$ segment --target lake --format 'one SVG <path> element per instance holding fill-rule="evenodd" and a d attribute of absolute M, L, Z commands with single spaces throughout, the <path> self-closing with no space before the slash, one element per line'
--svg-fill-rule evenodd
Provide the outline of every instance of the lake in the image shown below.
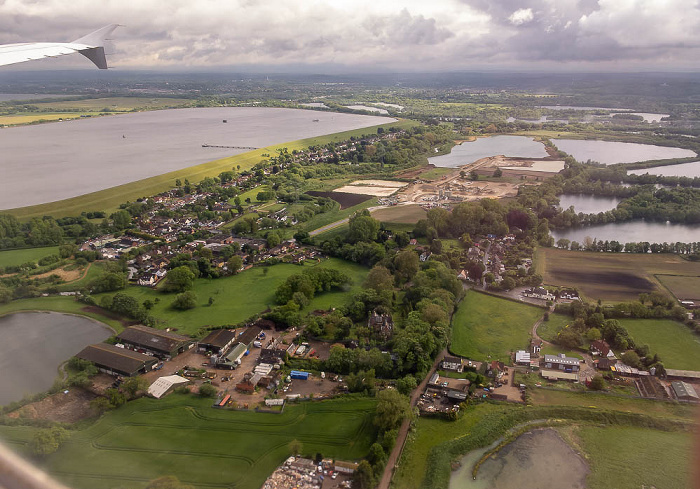
<path fill-rule="evenodd" d="M 551 234 L 554 238 L 555 242 L 562 238 L 582 243 L 586 236 L 604 241 L 617 241 L 621 243 L 634 242 L 647 242 L 651 243 L 700 242 L 700 225 L 693 225 L 639 221 L 629 221 L 618 223 L 610 223 L 585 227 L 552 230 Z"/>
<path fill-rule="evenodd" d="M 653 160 L 694 157 L 696 152 L 686 149 L 634 143 L 616 142 L 591 140 L 551 139 L 557 148 L 567 153 L 580 162 L 591 160 L 604 164 L 625 163 Z"/>
<path fill-rule="evenodd" d="M 57 313 L 41 312 L 22 312 L 0 317 L 0 402 L 0 406 L 20 400 L 27 394 L 34 394 L 46 391 L 52 386 L 58 374 L 57 370 L 60 365 L 79 352 L 87 345 L 101 342 L 114 333 L 106 326 L 88 318 Z"/>
<path fill-rule="evenodd" d="M 56 201 L 120 185 L 248 151 L 245 147 L 261 148 L 275 144 L 388 123 L 397 120 L 385 117 L 291 109 L 243 107 L 218 107 L 151 111 L 37 125 L 0 129 L 0 145 L 2 152 L 0 159 L 0 210 Z M 203 144 L 240 147 L 236 148 L 201 147 Z"/>
<path fill-rule="evenodd" d="M 668 114 L 644 113 L 642 112 L 632 112 L 631 115 L 637 115 L 643 117 L 645 122 L 654 123 L 660 123 L 662 118 L 665 118 L 671 116 Z"/>
<path fill-rule="evenodd" d="M 564 194 L 559 195 L 560 203 L 560 207 L 567 210 L 570 206 L 574 206 L 575 211 L 578 213 L 582 212 L 586 214 L 603 212 L 614 209 L 621 202 L 622 198 L 602 196 L 581 194 Z"/>
<path fill-rule="evenodd" d="M 628 174 L 643 175 L 647 173 L 652 175 L 675 176 L 681 176 L 693 178 L 696 177 L 700 177 L 700 161 L 696 161 L 674 165 L 660 166 L 641 169 L 628 170 Z"/>
<path fill-rule="evenodd" d="M 548 156 L 543 144 L 535 141 L 531 138 L 523 136 L 502 136 L 479 138 L 472 142 L 464 142 L 453 147 L 449 154 L 429 158 L 428 162 L 438 167 L 457 167 L 474 162 L 482 158 L 498 155 L 503 155 L 511 157 L 542 158 Z"/>
<path fill-rule="evenodd" d="M 589 468 L 583 459 L 552 429 L 542 429 L 525 433 L 493 455 L 480 466 L 476 480 L 472 476 L 472 469 L 483 452 L 476 449 L 477 457 L 468 454 L 460 460 L 462 466 L 452 473 L 448 489 L 535 489 L 546 488 L 569 489 L 584 489 Z"/>

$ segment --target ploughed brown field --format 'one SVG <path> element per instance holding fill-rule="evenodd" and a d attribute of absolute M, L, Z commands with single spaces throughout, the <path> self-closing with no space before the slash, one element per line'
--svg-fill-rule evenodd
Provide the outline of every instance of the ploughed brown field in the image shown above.
<path fill-rule="evenodd" d="M 317 197 L 324 197 L 332 199 L 340 204 L 340 210 L 345 209 L 362 203 L 374 197 L 368 195 L 339 192 L 315 191 L 308 191 L 307 194 Z"/>
<path fill-rule="evenodd" d="M 574 287 L 587 298 L 592 300 L 601 299 L 605 301 L 625 301 L 637 299 L 639 294 L 660 290 L 666 292 L 659 279 L 666 275 L 673 275 L 677 282 L 692 281 L 700 276 L 700 263 L 690 262 L 677 255 L 667 254 L 645 254 L 603 253 L 571 251 L 552 248 L 539 248 L 536 255 L 536 271 L 542 275 L 545 284 Z"/>

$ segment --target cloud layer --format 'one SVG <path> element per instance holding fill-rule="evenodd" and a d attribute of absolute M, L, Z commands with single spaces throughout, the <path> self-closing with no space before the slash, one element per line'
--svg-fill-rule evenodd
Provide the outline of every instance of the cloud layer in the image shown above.
<path fill-rule="evenodd" d="M 116 67 L 177 68 L 280 66 L 312 70 L 320 65 L 362 70 L 401 71 L 465 70 L 489 68 L 520 69 L 682 69 L 697 70 L 700 57 L 700 6 L 697 0 L 451 0 L 384 2 L 365 0 L 311 0 L 300 2 L 284 0 L 77 0 L 0 0 L 0 43 L 39 41 L 69 41 L 110 22 L 124 24 L 114 35 L 116 41 L 110 63 Z"/>

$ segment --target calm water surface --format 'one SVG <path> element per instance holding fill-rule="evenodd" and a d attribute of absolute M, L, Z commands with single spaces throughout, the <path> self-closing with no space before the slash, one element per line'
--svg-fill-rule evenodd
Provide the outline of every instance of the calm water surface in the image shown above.
<path fill-rule="evenodd" d="M 388 114 L 387 110 L 371 106 L 359 105 L 351 105 L 346 107 L 355 110 L 363 110 L 371 112 L 373 112 L 381 114 Z"/>
<path fill-rule="evenodd" d="M 675 165 L 671 165 L 632 170 L 628 170 L 629 174 L 643 175 L 644 174 L 671 176 L 683 176 L 692 178 L 696 177 L 700 177 L 700 161 L 694 161 Z"/>
<path fill-rule="evenodd" d="M 472 451 L 461 460 L 462 466 L 458 470 L 453 472 L 450 480 L 449 489 L 539 489 L 546 488 L 569 489 L 582 489 L 586 487 L 585 481 L 589 468 L 583 459 L 552 429 L 545 429 L 525 433 L 484 462 L 479 470 L 475 481 L 472 476 L 472 468 L 484 452 L 477 449 L 475 458 Z"/>
<path fill-rule="evenodd" d="M 387 123 L 396 119 L 385 117 L 291 109 L 243 107 L 219 107 L 163 110 L 117 115 L 47 124 L 0 129 L 0 210 L 56 201 L 108 188 L 248 151 L 247 147 L 262 148 L 274 144 Z M 222 146 L 227 148 L 202 147 L 203 144 Z"/>
<path fill-rule="evenodd" d="M 578 213 L 582 212 L 586 214 L 604 212 L 616 208 L 622 198 L 591 195 L 577 194 L 563 194 L 559 196 L 560 202 L 560 207 L 567 210 L 570 206 L 574 206 L 575 211 Z"/>
<path fill-rule="evenodd" d="M 611 223 L 599 225 L 561 230 L 552 230 L 552 235 L 556 241 L 563 238 L 582 243 L 585 237 L 597 238 L 598 240 L 609 241 L 615 240 L 621 243 L 634 242 L 644 242 L 655 243 L 696 242 L 700 241 L 700 225 L 692 225 L 639 221 L 630 221 L 619 223 Z"/>
<path fill-rule="evenodd" d="M 551 139 L 553 143 L 561 150 L 572 156 L 578 161 L 583 162 L 590 160 L 605 164 L 628 163 L 642 161 L 692 157 L 696 156 L 696 152 L 685 149 L 633 143 L 616 142 L 593 140 Z"/>
<path fill-rule="evenodd" d="M 108 327 L 96 321 L 87 318 L 57 313 L 39 312 L 26 312 L 0 317 L 0 394 L 0 406 L 22 399 L 25 394 L 34 394 L 46 391 L 52 386 L 58 374 L 57 367 L 90 344 L 101 342 L 113 334 Z"/>
<path fill-rule="evenodd" d="M 472 142 L 465 142 L 452 148 L 451 153 L 435 157 L 429 158 L 429 163 L 439 167 L 449 167 L 453 168 L 474 162 L 482 158 L 498 155 L 503 155 L 511 157 L 517 157 L 540 158 L 548 156 L 542 143 L 536 142 L 531 138 L 523 136 L 491 136 L 493 137 L 478 138 Z"/>

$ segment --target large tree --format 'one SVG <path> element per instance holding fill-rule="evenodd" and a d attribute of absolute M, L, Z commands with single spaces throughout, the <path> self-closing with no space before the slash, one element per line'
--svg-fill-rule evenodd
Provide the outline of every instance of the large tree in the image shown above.
<path fill-rule="evenodd" d="M 392 389 L 389 389 L 378 392 L 377 396 L 378 400 L 374 422 L 381 431 L 391 430 L 400 426 L 404 419 L 410 416 L 410 406 L 408 397 L 401 394 L 397 391 Z"/>
<path fill-rule="evenodd" d="M 167 292 L 182 292 L 190 289 L 193 287 L 195 279 L 195 275 L 189 267 L 185 266 L 180 266 L 171 270 L 170 270 L 166 276 L 166 281 L 162 291 Z"/>

